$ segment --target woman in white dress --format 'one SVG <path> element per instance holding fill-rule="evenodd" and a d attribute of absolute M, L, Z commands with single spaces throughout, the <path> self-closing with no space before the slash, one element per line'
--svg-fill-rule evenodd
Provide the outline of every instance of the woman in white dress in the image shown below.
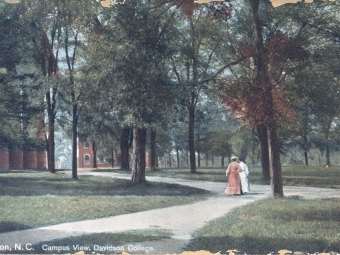
<path fill-rule="evenodd" d="M 241 187 L 242 193 L 245 194 L 249 193 L 249 182 L 248 180 L 249 170 L 247 166 L 243 161 L 243 158 L 241 157 L 239 157 L 239 164 L 242 170 L 243 171 L 238 174 L 240 175 Z"/>

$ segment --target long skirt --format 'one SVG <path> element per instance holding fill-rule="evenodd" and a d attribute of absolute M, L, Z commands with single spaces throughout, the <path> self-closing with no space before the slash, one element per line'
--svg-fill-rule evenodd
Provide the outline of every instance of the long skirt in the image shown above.
<path fill-rule="evenodd" d="M 241 193 L 240 183 L 240 179 L 238 171 L 231 171 L 229 177 L 226 191 L 224 192 L 228 195 L 240 195 Z"/>
<path fill-rule="evenodd" d="M 249 184 L 248 179 L 245 172 L 243 171 L 240 173 L 239 173 L 241 184 L 241 189 L 243 193 L 249 193 Z"/>

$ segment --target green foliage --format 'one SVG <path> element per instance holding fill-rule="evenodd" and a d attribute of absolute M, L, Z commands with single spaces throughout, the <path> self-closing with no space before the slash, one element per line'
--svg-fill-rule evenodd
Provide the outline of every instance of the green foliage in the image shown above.
<path fill-rule="evenodd" d="M 231 135 L 231 134 L 223 130 L 221 131 L 215 131 L 207 133 L 201 140 L 200 146 L 202 151 L 210 155 L 222 156 L 226 156 L 228 157 L 232 152 L 232 148 L 230 143 Z"/>
<path fill-rule="evenodd" d="M 168 69 L 166 65 L 166 60 L 170 57 L 169 46 L 169 35 L 174 21 L 173 16 L 169 10 L 163 5 L 157 5 L 155 1 L 130 1 L 122 5 L 114 11 L 110 12 L 111 16 L 104 16 L 102 24 L 108 23 L 102 26 L 103 31 L 102 38 L 108 42 L 108 47 L 104 48 L 105 59 L 108 60 L 114 58 L 115 62 L 110 64 L 106 67 L 107 73 L 104 73 L 112 87 L 108 87 L 112 94 L 113 109 L 112 114 L 116 114 L 120 122 L 121 126 L 144 126 L 148 127 L 155 123 L 161 123 L 166 121 L 167 113 L 170 109 L 175 97 L 173 86 L 167 75 Z"/>
<path fill-rule="evenodd" d="M 234 129 L 235 125 L 225 128 L 212 120 L 209 128 L 205 122 L 213 106 L 207 102 L 208 96 L 216 101 L 218 86 L 211 86 L 222 77 L 236 79 L 229 87 L 228 96 L 247 95 L 256 106 L 259 102 L 252 89 L 255 62 L 253 61 L 256 38 L 249 1 L 232 2 L 232 10 L 223 21 L 212 19 L 207 13 L 209 6 L 199 5 L 187 12 L 173 6 L 174 2 L 153 0 L 143 1 L 131 0 L 111 8 L 102 8 L 98 1 L 47 1 L 23 0 L 21 4 L 11 5 L 1 1 L 0 8 L 0 120 L 0 145 L 6 147 L 35 147 L 33 140 L 41 123 L 36 115 L 42 111 L 44 94 L 51 88 L 59 90 L 57 108 L 63 114 L 57 115 L 59 125 L 65 129 L 69 126 L 72 107 L 76 104 L 78 108 L 79 132 L 82 137 L 91 137 L 103 146 L 116 145 L 120 126 L 143 126 L 161 129 L 158 148 L 162 153 L 170 151 L 171 143 L 176 144 L 176 148 L 187 149 L 188 132 L 182 130 L 182 124 L 189 119 L 183 116 L 183 106 L 198 110 L 196 114 L 199 119 L 201 110 L 205 120 L 197 119 L 195 137 L 204 137 L 200 147 L 205 151 L 218 155 L 229 153 L 230 149 L 221 141 L 228 141 L 236 154 L 249 155 L 255 161 L 258 149 L 255 137 L 241 133 L 231 138 L 224 137 L 218 130 Z M 279 123 L 280 134 L 284 150 L 297 146 L 306 151 L 314 146 L 323 151 L 338 150 L 340 98 L 339 91 L 339 26 L 339 3 L 332 1 L 316 1 L 309 3 L 286 4 L 274 9 L 268 0 L 260 2 L 259 14 L 261 19 L 270 74 L 278 96 L 287 99 L 281 106 L 294 109 L 296 115 Z M 59 62 L 60 77 L 46 77 L 48 66 L 47 56 L 41 38 L 44 30 Z M 23 131 L 18 124 L 22 121 L 28 127 Z M 68 53 L 69 63 L 63 51 Z"/>
<path fill-rule="evenodd" d="M 42 125 L 42 121 L 39 117 L 43 110 L 43 96 L 41 88 L 44 79 L 41 75 L 40 67 L 35 61 L 35 39 L 40 38 L 36 30 L 35 21 L 37 17 L 42 13 L 42 9 L 37 12 L 36 6 L 43 7 L 40 4 L 25 0 L 25 4 L 11 4 L 1 3 L 0 18 L 0 28 L 1 32 L 0 41 L 0 54 L 2 57 L 0 61 L 0 67 L 2 71 L 0 74 L 0 89 L 2 92 L 0 96 L 0 116 L 2 123 L 0 126 L 0 142 L 1 146 L 13 149 L 39 149 L 43 148 L 41 141 L 37 139 L 39 127 Z"/>
<path fill-rule="evenodd" d="M 11 73 L 0 75 L 0 89 L 2 92 L 0 96 L 0 146 L 5 148 L 20 149 L 26 146 L 26 144 L 31 144 L 29 148 L 41 148 L 41 145 L 38 145 L 39 142 L 36 137 L 37 132 L 34 132 L 37 125 L 34 118 L 41 112 L 41 105 L 36 106 L 32 94 L 29 95 L 23 91 L 30 89 L 18 85 L 18 80 L 12 80 L 14 79 Z M 29 133 L 33 133 L 32 137 L 29 137 Z"/>
<path fill-rule="evenodd" d="M 253 165 L 257 160 L 259 153 L 259 140 L 254 131 L 247 126 L 241 126 L 239 130 L 236 132 L 232 134 L 230 143 L 231 142 L 233 150 L 232 150 L 234 154 L 242 158 L 247 161 L 248 165 L 251 161 Z"/>

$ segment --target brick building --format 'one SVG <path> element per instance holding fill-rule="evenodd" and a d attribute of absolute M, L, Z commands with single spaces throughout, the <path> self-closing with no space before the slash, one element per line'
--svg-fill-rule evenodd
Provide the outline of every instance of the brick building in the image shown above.
<path fill-rule="evenodd" d="M 93 168 L 94 164 L 94 152 L 92 148 L 92 144 L 89 142 L 83 142 L 79 141 L 78 150 L 78 167 L 81 168 Z M 99 148 L 97 151 L 97 167 L 100 168 L 108 168 L 112 167 L 112 156 L 110 151 L 105 148 Z M 120 167 L 120 162 L 116 160 L 117 157 L 114 152 L 113 158 L 115 159 L 114 166 L 115 167 Z M 116 164 L 119 163 L 119 165 Z"/>
<path fill-rule="evenodd" d="M 48 168 L 47 167 L 46 151 L 30 151 L 12 150 L 1 148 L 0 151 L 0 169 L 3 170 L 11 170 L 32 169 L 44 170 Z"/>
<path fill-rule="evenodd" d="M 112 166 L 112 159 L 114 162 L 114 168 L 120 168 L 121 166 L 120 153 L 116 150 L 115 149 L 112 153 L 111 151 L 106 149 L 107 148 L 101 148 L 97 150 L 97 168 L 111 168 Z M 93 168 L 93 163 L 94 155 L 92 147 L 92 144 L 89 142 L 80 142 L 79 140 L 78 153 L 78 167 L 81 168 Z M 146 152 L 146 167 L 149 168 L 150 166 L 150 159 L 149 154 L 150 153 Z M 130 156 L 130 160 L 131 162 L 131 158 Z"/>

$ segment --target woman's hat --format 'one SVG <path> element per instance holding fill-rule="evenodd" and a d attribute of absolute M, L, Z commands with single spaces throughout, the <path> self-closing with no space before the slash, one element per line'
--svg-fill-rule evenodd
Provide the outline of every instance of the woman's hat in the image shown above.
<path fill-rule="evenodd" d="M 237 159 L 237 157 L 235 156 L 231 156 L 231 160 Z"/>

